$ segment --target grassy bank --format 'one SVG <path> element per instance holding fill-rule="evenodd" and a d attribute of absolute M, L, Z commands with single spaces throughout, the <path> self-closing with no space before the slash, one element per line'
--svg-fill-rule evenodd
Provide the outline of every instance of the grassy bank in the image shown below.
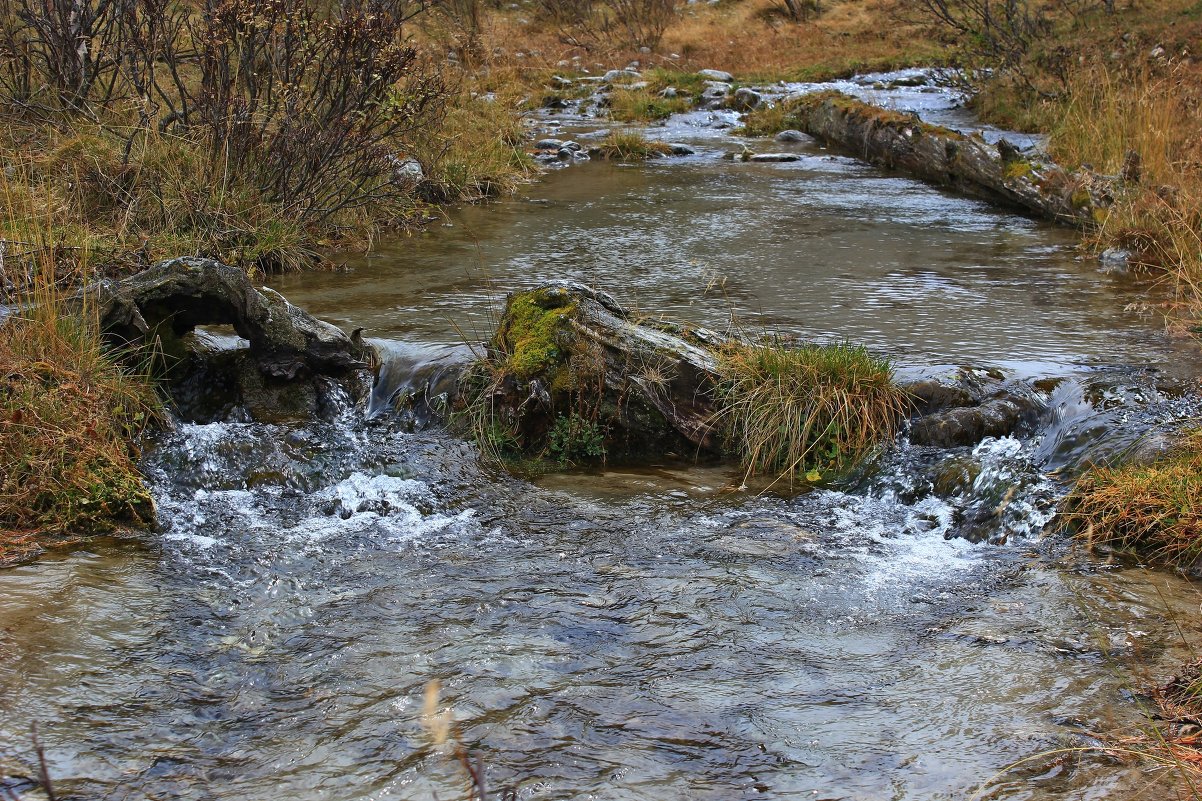
<path fill-rule="evenodd" d="M 1137 553 L 1154 561 L 1183 569 L 1196 567 L 1202 555 L 1202 433 L 1196 431 L 1186 436 L 1171 452 L 1151 462 L 1112 466 L 1094 466 L 1081 478 L 1066 503 L 1062 521 L 1075 529 L 1079 538 L 1090 547 L 1104 546 Z"/>
<path fill-rule="evenodd" d="M 153 504 L 136 466 L 139 433 L 158 419 L 161 407 L 149 377 L 123 364 L 103 346 L 88 310 L 68 310 L 56 290 L 42 283 L 34 294 L 35 306 L 16 310 L 0 326 L 0 362 L 5 368 L 0 381 L 0 565 L 33 551 L 49 536 L 75 536 L 106 532 L 124 526 L 141 526 L 153 519 Z"/>

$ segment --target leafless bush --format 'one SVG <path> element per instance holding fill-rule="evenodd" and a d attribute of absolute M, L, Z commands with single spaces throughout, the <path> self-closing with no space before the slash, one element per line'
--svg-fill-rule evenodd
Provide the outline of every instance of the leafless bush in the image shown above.
<path fill-rule="evenodd" d="M 448 93 L 439 75 L 421 62 L 416 51 L 404 41 L 403 25 L 416 8 L 398 0 L 342 0 L 330 14 L 303 0 L 204 0 L 203 16 L 192 38 L 198 49 L 200 87 L 185 92 L 179 120 L 183 127 L 204 131 L 213 155 L 231 170 L 251 175 L 266 197 L 304 220 L 324 220 L 335 212 L 384 200 L 396 191 L 389 168 L 398 140 L 437 119 Z"/>
<path fill-rule="evenodd" d="M 965 52 L 975 63 L 970 66 L 1002 70 L 1029 89 L 1036 89 L 1030 62 L 1036 62 L 1041 72 L 1055 78 L 1063 85 L 1067 78 L 1067 68 L 1071 54 L 1054 43 L 1052 35 L 1057 20 L 1076 17 L 1087 11 L 1101 8 L 1113 12 L 1113 0 L 906 0 L 906 5 L 921 17 L 934 22 L 952 34 Z"/>
<path fill-rule="evenodd" d="M 667 27 L 677 14 L 676 0 L 538 0 L 539 13 L 544 21 L 558 29 L 564 42 L 577 46 L 591 47 L 600 44 L 656 48 Z"/>
<path fill-rule="evenodd" d="M 117 72 L 114 57 L 121 35 L 120 0 L 11 0 L 12 5 L 0 14 L 0 60 L 4 61 L 0 74 L 0 84 L 12 99 L 20 103 L 35 104 L 44 91 L 49 91 L 62 106 L 77 109 L 83 108 L 95 92 L 110 96 L 113 90 Z"/>
<path fill-rule="evenodd" d="M 779 0 L 781 10 L 791 19 L 796 22 L 800 22 L 807 21 L 810 17 L 821 13 L 821 0 Z"/>

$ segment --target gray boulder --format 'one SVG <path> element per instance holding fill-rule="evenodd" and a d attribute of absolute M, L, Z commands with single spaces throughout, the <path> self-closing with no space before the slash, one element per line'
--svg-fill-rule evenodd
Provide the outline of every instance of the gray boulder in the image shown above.
<path fill-rule="evenodd" d="M 730 104 L 732 109 L 739 111 L 749 111 L 759 106 L 762 100 L 761 94 L 747 87 L 741 87 L 735 91 Z"/>
<path fill-rule="evenodd" d="M 727 72 L 713 69 L 701 69 L 697 74 L 705 78 L 715 81 L 728 84 L 734 82 L 734 76 Z"/>

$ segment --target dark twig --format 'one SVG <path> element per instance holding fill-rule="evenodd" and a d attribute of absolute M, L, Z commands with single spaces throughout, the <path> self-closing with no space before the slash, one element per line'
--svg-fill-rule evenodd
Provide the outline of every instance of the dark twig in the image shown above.
<path fill-rule="evenodd" d="M 46 794 L 48 801 L 57 801 L 57 797 L 54 791 L 47 766 L 44 750 L 39 737 L 37 723 L 33 722 L 31 726 L 32 741 L 38 762 L 39 780 Z"/>

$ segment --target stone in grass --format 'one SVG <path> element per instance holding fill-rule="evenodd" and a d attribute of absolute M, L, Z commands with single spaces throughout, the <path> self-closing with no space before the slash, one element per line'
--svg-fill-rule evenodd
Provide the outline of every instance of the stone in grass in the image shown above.
<path fill-rule="evenodd" d="M 734 76 L 727 72 L 713 69 L 701 69 L 697 74 L 705 78 L 715 81 L 728 84 L 734 81 Z"/>
<path fill-rule="evenodd" d="M 730 104 L 732 109 L 738 111 L 749 111 L 759 106 L 762 99 L 759 93 L 747 87 L 739 87 L 735 92 Z"/>

